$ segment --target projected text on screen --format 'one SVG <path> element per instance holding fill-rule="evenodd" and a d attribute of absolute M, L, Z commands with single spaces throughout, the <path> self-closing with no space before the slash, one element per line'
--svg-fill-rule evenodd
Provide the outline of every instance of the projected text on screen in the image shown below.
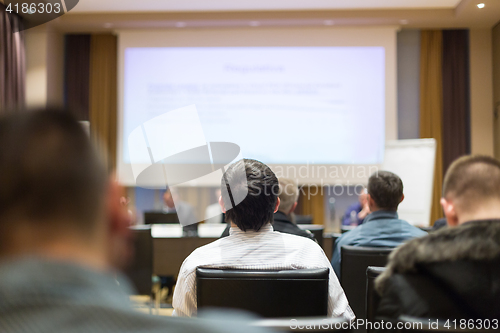
<path fill-rule="evenodd" d="M 383 159 L 385 135 L 385 56 L 383 47 L 176 47 L 164 48 L 125 48 L 124 68 L 123 163 L 130 163 L 129 147 L 126 140 L 134 129 L 149 120 L 172 110 L 194 104 L 197 109 L 206 140 L 210 142 L 223 141 L 235 143 L 240 147 L 243 157 L 257 159 L 269 164 L 379 164 Z"/>

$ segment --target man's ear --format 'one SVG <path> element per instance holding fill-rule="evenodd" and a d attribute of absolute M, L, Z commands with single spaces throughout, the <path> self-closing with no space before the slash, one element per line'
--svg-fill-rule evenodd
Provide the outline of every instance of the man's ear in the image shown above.
<path fill-rule="evenodd" d="M 452 227 L 454 227 L 458 225 L 458 217 L 453 202 L 448 200 L 444 198 L 441 198 L 440 201 L 442 207 L 447 221 L 447 224 Z"/>
<path fill-rule="evenodd" d="M 226 211 L 222 197 L 223 196 L 219 196 L 219 200 L 218 201 L 221 208 L 222 213 L 224 213 L 225 215 Z"/>
<path fill-rule="evenodd" d="M 367 194 L 368 205 L 370 209 L 370 211 L 375 211 L 377 208 L 376 204 L 374 200 L 371 196 L 370 194 Z"/>
<path fill-rule="evenodd" d="M 291 214 L 296 208 L 298 204 L 298 202 L 295 202 L 292 207 L 288 213 L 289 214 Z"/>
<path fill-rule="evenodd" d="M 116 268 L 124 268 L 132 258 L 132 233 L 129 227 L 130 227 L 132 221 L 127 208 L 123 203 L 124 189 L 111 177 L 108 187 L 107 210 L 107 236 L 106 243 L 108 255 L 108 261 L 110 265 Z"/>
<path fill-rule="evenodd" d="M 280 203 L 280 199 L 281 198 L 277 197 L 277 201 L 275 206 L 274 213 L 276 213 L 278 211 Z"/>
<path fill-rule="evenodd" d="M 403 202 L 403 201 L 405 197 L 403 192 L 400 202 L 400 203 Z"/>

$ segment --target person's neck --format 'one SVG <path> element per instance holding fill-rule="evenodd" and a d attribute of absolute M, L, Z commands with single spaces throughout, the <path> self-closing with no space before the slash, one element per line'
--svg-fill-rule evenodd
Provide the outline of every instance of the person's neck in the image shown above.
<path fill-rule="evenodd" d="M 87 267 L 95 270 L 104 271 L 109 269 L 108 261 L 105 255 L 105 250 L 98 245 L 103 242 L 92 242 L 87 240 L 76 232 L 74 234 L 64 231 L 42 232 L 20 227 L 9 235 L 9 239 L 4 242 L 1 255 L 3 259 L 26 257 L 39 257 L 44 259 L 71 263 Z"/>
<path fill-rule="evenodd" d="M 461 212 L 458 217 L 458 225 L 468 222 L 480 220 L 487 220 L 500 219 L 500 206 L 497 202 L 492 202 L 487 204 L 486 203 L 481 205 L 480 209 L 472 212 Z"/>

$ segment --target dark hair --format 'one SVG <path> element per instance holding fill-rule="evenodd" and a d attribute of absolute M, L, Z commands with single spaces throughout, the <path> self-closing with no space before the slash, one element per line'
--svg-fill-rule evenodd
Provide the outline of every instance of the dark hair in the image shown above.
<path fill-rule="evenodd" d="M 242 159 L 229 167 L 222 177 L 221 186 L 221 194 L 226 211 L 225 217 L 227 222 L 233 222 L 243 231 L 250 230 L 259 231 L 265 224 L 273 222 L 273 216 L 276 205 L 279 192 L 279 185 L 278 180 L 273 171 L 266 165 L 258 161 L 250 159 Z"/>
<path fill-rule="evenodd" d="M 391 211 L 396 211 L 403 195 L 403 184 L 400 178 L 394 173 L 386 171 L 379 171 L 370 176 L 367 189 L 368 193 L 375 202 L 379 209 Z"/>
<path fill-rule="evenodd" d="M 93 223 L 97 218 L 102 206 L 107 183 L 107 174 L 91 144 L 88 136 L 81 125 L 66 111 L 53 109 L 14 114 L 0 118 L 0 229 L 10 229 L 16 221 L 26 221 L 30 223 L 39 223 L 44 226 L 51 225 L 56 221 L 75 224 L 68 227 L 78 227 L 80 231 L 94 231 Z"/>
<path fill-rule="evenodd" d="M 473 156 L 464 156 L 457 159 L 451 164 L 446 173 L 443 184 L 443 197 L 447 198 L 451 197 L 456 200 L 460 200 L 460 205 L 463 209 L 467 210 L 488 198 L 500 199 L 500 162 L 492 157 L 479 155 Z"/>

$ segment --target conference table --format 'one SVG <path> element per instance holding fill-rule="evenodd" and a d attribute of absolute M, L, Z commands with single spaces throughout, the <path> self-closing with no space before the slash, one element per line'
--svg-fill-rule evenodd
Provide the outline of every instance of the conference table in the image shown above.
<path fill-rule="evenodd" d="M 177 225 L 151 225 L 151 233 L 153 240 L 153 273 L 159 276 L 177 276 L 181 266 L 186 257 L 190 254 L 197 248 L 219 239 L 227 224 L 219 224 L 215 225 L 207 224 L 200 224 L 198 227 L 198 237 L 182 237 L 182 228 Z M 333 243 L 335 238 L 329 234 L 325 234 L 323 239 L 322 246 L 330 260 Z M 311 225 L 310 228 L 317 232 L 318 226 Z M 305 225 L 304 229 L 309 228 Z"/>

